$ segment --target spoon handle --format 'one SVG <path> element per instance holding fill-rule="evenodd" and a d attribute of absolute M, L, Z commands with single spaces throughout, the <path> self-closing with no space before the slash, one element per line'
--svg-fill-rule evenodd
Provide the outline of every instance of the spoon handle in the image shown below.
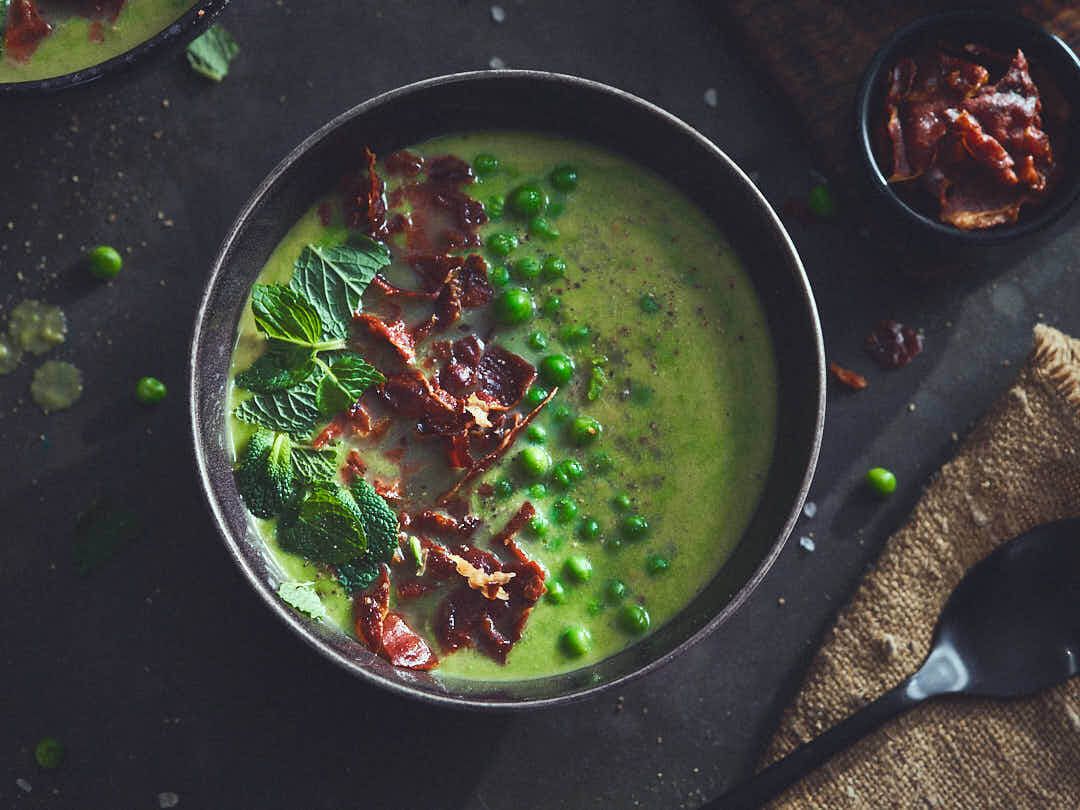
<path fill-rule="evenodd" d="M 886 721 L 920 702 L 922 698 L 916 698 L 908 695 L 908 680 L 904 682 L 816 738 L 802 745 L 784 758 L 774 763 L 747 781 L 705 806 L 706 810 L 738 810 L 758 808 L 836 754 L 845 749 Z"/>

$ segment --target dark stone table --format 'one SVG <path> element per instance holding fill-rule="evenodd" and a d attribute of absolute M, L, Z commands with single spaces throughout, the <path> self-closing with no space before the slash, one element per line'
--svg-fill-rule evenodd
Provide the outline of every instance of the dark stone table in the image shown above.
<path fill-rule="evenodd" d="M 160 792 L 176 792 L 182 808 L 478 808 L 693 807 L 749 772 L 831 617 L 957 440 L 1009 382 L 1029 348 L 1031 326 L 1039 319 L 1080 334 L 1079 240 L 1067 221 L 1019 247 L 993 250 L 947 281 L 918 282 L 894 273 L 846 215 L 829 224 L 788 223 L 818 295 L 829 357 L 869 373 L 872 387 L 857 396 L 831 389 L 822 457 L 811 496 L 818 513 L 796 529 L 814 539 L 817 551 L 806 553 L 793 538 L 762 586 L 729 624 L 671 665 L 620 690 L 562 709 L 500 717 L 434 709 L 373 690 L 316 656 L 261 606 L 225 553 L 195 482 L 188 431 L 185 367 L 194 311 L 219 240 L 254 186 L 293 145 L 334 114 L 385 89 L 435 74 L 487 67 L 490 60 L 583 75 L 627 89 L 667 108 L 712 138 L 750 172 L 776 206 L 808 191 L 815 165 L 775 87 L 758 79 L 718 13 L 696 3 L 504 1 L 506 22 L 493 23 L 489 4 L 473 0 L 365 3 L 318 0 L 241 0 L 221 18 L 244 49 L 231 75 L 218 87 L 190 73 L 181 55 L 166 56 L 125 77 L 63 95 L 0 106 L 0 307 L 29 296 L 61 304 L 70 316 L 71 338 L 54 356 L 75 361 L 86 373 L 86 394 L 73 410 L 44 417 L 26 396 L 32 363 L 0 381 L 0 539 L 0 657 L 0 807 L 154 808 Z M 71 560 L 74 516 L 102 496 L 129 506 L 144 518 L 143 536 L 91 575 L 79 576 Z M 881 317 L 896 317 L 926 330 L 926 352 L 903 372 L 875 373 L 861 351 L 862 336 Z M 114 284 L 95 283 L 75 266 L 81 250 L 102 241 L 125 248 L 126 270 Z M 859 480 L 874 463 L 895 469 L 901 488 L 886 504 L 864 497 Z M 147 373 L 163 378 L 172 392 L 160 408 L 142 409 L 132 401 L 133 380 Z M 63 740 L 69 753 L 61 770 L 43 773 L 33 762 L 32 748 L 47 733 Z M 702 99 L 710 86 L 719 94 L 716 109 Z"/>

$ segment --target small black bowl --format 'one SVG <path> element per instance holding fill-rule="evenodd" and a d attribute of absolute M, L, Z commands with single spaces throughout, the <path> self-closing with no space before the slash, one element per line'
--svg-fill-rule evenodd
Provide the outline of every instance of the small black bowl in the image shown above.
<path fill-rule="evenodd" d="M 1067 44 L 1035 23 L 1023 17 L 988 11 L 969 10 L 940 13 L 919 19 L 896 32 L 875 55 L 863 76 L 856 99 L 858 151 L 870 184 L 892 216 L 898 216 L 910 232 L 946 246 L 988 246 L 1015 240 L 1044 228 L 1061 217 L 1080 194 L 1080 60 Z M 921 46 L 939 41 L 961 44 L 971 42 L 1008 52 L 1021 48 L 1029 60 L 1036 84 L 1040 84 L 1040 76 L 1049 79 L 1068 103 L 1071 113 L 1065 122 L 1044 122 L 1057 127 L 1057 138 L 1050 132 L 1052 146 L 1056 141 L 1066 147 L 1059 156 L 1065 171 L 1049 199 L 1038 207 L 1024 206 L 1017 223 L 981 230 L 965 231 L 937 220 L 933 201 L 928 198 L 925 209 L 915 207 L 899 195 L 889 183 L 877 157 L 875 146 L 875 129 L 883 119 L 883 106 L 889 72 L 899 59 L 916 51 Z"/>
<path fill-rule="evenodd" d="M 560 703 L 610 687 L 667 662 L 728 619 L 757 586 L 780 551 L 797 518 L 808 489 L 820 445 L 825 403 L 825 372 L 822 336 L 811 289 L 796 250 L 772 208 L 742 171 L 710 141 L 684 123 L 648 102 L 616 89 L 579 78 L 542 72 L 505 70 L 467 73 L 430 79 L 381 95 L 338 116 L 294 149 L 260 185 L 225 238 L 197 316 L 191 356 L 191 414 L 196 459 L 202 486 L 228 550 L 264 603 L 301 638 L 331 660 L 364 679 L 398 693 L 435 703 L 474 708 L 522 708 Z M 776 450 L 757 511 L 738 546 L 714 579 L 673 619 L 643 640 L 599 663 L 552 677 L 504 682 L 463 681 L 395 668 L 334 627 L 310 621 L 289 609 L 275 594 L 282 575 L 250 522 L 235 485 L 226 433 L 226 388 L 238 321 L 256 276 L 279 241 L 305 211 L 355 165 L 365 144 L 384 154 L 442 133 L 510 128 L 552 133 L 585 140 L 622 154 L 655 171 L 680 188 L 719 223 L 746 267 L 765 309 L 775 348 L 780 389 Z M 709 492 L 687 492 L 687 509 L 708 508 Z"/>
<path fill-rule="evenodd" d="M 125 71 L 152 55 L 176 50 L 199 36 L 208 29 L 230 0 L 203 0 L 157 34 L 123 53 L 92 66 L 67 74 L 30 81 L 0 83 L 0 97 L 41 95 L 56 92 L 92 82 L 105 76 Z"/>

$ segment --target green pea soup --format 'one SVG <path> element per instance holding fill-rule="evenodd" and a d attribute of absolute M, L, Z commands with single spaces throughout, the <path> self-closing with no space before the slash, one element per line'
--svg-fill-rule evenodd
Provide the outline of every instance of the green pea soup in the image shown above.
<path fill-rule="evenodd" d="M 485 172 L 463 190 L 483 203 L 494 219 L 479 230 L 485 244 L 494 233 L 513 233 L 519 244 L 505 257 L 482 248 L 495 281 L 526 289 L 536 313 L 517 325 L 498 325 L 491 340 L 544 370 L 553 354 L 568 358 L 573 368 L 568 381 L 506 455 L 469 490 L 471 511 L 484 521 L 470 542 L 482 548 L 527 499 L 540 516 L 516 538 L 524 551 L 547 570 L 549 592 L 533 609 L 522 636 L 503 665 L 470 648 L 443 655 L 436 642 L 434 616 L 441 593 L 392 604 L 441 656 L 436 677 L 492 681 L 545 677 L 601 661 L 664 625 L 715 577 L 752 519 L 774 451 L 777 407 L 777 371 L 765 314 L 747 274 L 717 224 L 665 179 L 625 158 L 583 142 L 526 132 L 494 131 L 445 136 L 409 148 L 418 155 L 496 156 L 499 169 Z M 313 581 L 330 618 L 345 633 L 353 634 L 351 601 L 328 569 L 281 550 L 275 536 L 275 520 L 251 520 L 286 580 Z M 307 243 L 341 244 L 348 236 L 337 214 L 325 225 L 317 204 L 294 224 L 259 274 L 259 283 L 287 283 L 297 256 Z M 433 508 L 435 499 L 459 478 L 436 442 L 409 443 L 410 472 L 403 480 L 405 510 Z M 401 472 L 380 450 L 394 445 L 411 427 L 395 426 L 374 445 L 368 439 L 350 440 L 368 465 L 367 478 L 394 480 Z M 524 184 L 537 184 L 547 197 L 544 235 L 504 204 Z M 239 323 L 231 376 L 247 368 L 266 346 L 247 307 Z M 493 327 L 491 306 L 464 312 L 462 326 L 485 337 Z M 240 455 L 253 428 L 230 417 L 228 424 L 233 454 Z M 392 283 L 415 288 L 415 274 L 397 259 L 384 273 Z M 528 447 L 544 451 L 552 465 L 539 471 L 519 455 L 536 456 Z M 250 394 L 231 384 L 228 402 L 234 408 Z M 567 165 L 576 170 L 576 186 L 567 181 Z"/>

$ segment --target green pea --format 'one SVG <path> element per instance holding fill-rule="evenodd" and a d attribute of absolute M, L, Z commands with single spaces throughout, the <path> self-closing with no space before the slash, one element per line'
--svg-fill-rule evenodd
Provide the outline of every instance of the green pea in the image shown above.
<path fill-rule="evenodd" d="M 504 286 L 510 282 L 510 273 L 508 269 L 504 264 L 493 267 L 490 273 L 490 280 L 493 285 L 498 286 Z"/>
<path fill-rule="evenodd" d="M 625 605 L 620 609 L 618 619 L 619 626 L 626 632 L 635 635 L 642 635 L 649 629 L 651 622 L 648 612 L 642 605 L 632 603 Z"/>
<path fill-rule="evenodd" d="M 580 446 L 589 444 L 597 440 L 602 433 L 603 429 L 601 423 L 589 416 L 579 416 L 570 424 L 570 432 L 574 442 Z"/>
<path fill-rule="evenodd" d="M 513 325 L 524 323 L 531 319 L 535 313 L 535 303 L 528 291 L 522 288 L 510 286 L 504 289 L 494 300 L 494 309 L 496 317 L 502 324 Z"/>
<path fill-rule="evenodd" d="M 618 493 L 612 500 L 613 507 L 618 511 L 625 512 L 631 508 L 632 503 L 629 495 L 625 493 Z"/>
<path fill-rule="evenodd" d="M 556 354 L 549 355 L 542 359 L 539 365 L 539 375 L 544 382 L 553 386 L 563 385 L 569 381 L 573 375 L 575 368 L 572 359 L 565 355 Z"/>
<path fill-rule="evenodd" d="M 618 579 L 614 579 L 608 582 L 605 591 L 606 598 L 612 602 L 618 602 L 623 600 L 627 594 L 628 590 L 626 584 L 622 581 Z"/>
<path fill-rule="evenodd" d="M 548 342 L 547 336 L 542 332 L 537 331 L 530 334 L 528 338 L 528 342 L 529 346 L 539 351 L 543 350 L 547 348 Z"/>
<path fill-rule="evenodd" d="M 534 480 L 542 478 L 548 474 L 552 465 L 551 455 L 542 447 L 531 445 L 521 450 L 517 457 L 518 466 L 523 475 Z"/>
<path fill-rule="evenodd" d="M 514 484 L 509 480 L 504 478 L 497 481 L 494 485 L 494 493 L 498 498 L 505 499 L 514 493 Z"/>
<path fill-rule="evenodd" d="M 836 213 L 836 205 L 832 195 L 827 185 L 823 184 L 819 184 L 810 189 L 807 200 L 807 206 L 811 212 L 816 216 L 823 219 L 832 218 Z"/>
<path fill-rule="evenodd" d="M 535 516 L 529 520 L 528 527 L 529 531 L 534 537 L 543 538 L 548 534 L 549 529 L 549 525 L 546 520 L 539 516 Z"/>
<path fill-rule="evenodd" d="M 572 522 L 577 515 L 578 511 L 578 505 L 571 499 L 565 496 L 557 499 L 554 503 L 552 509 L 552 517 L 556 523 L 564 525 Z"/>
<path fill-rule="evenodd" d="M 567 266 L 565 261 L 558 256 L 550 255 L 545 258 L 542 264 L 542 274 L 545 279 L 549 281 L 553 281 L 565 277 Z"/>
<path fill-rule="evenodd" d="M 87 254 L 87 261 L 91 274 L 102 280 L 109 280 L 115 278 L 122 269 L 123 261 L 121 254 L 113 247 L 105 245 L 101 245 L 91 249 Z"/>
<path fill-rule="evenodd" d="M 587 517 L 582 520 L 579 525 L 577 531 L 578 537 L 584 541 L 594 541 L 601 535 L 601 528 L 599 523 L 595 518 Z"/>
<path fill-rule="evenodd" d="M 542 402 L 546 399 L 549 394 L 548 390 L 542 387 L 534 385 L 527 392 L 524 399 L 527 405 L 533 408 L 537 407 Z"/>
<path fill-rule="evenodd" d="M 565 588 L 559 580 L 551 579 L 546 584 L 546 600 L 553 604 L 560 605 L 565 603 L 567 599 L 567 593 Z"/>
<path fill-rule="evenodd" d="M 528 487 L 527 492 L 529 497 L 533 499 L 540 499 L 546 497 L 548 493 L 546 485 L 543 483 L 537 482 Z"/>
<path fill-rule="evenodd" d="M 518 237 L 514 233 L 502 231 L 491 234 L 486 240 L 485 245 L 492 254 L 501 257 L 509 256 L 518 247 L 519 243 Z"/>
<path fill-rule="evenodd" d="M 564 571 L 566 576 L 573 581 L 579 584 L 583 584 L 587 582 L 591 579 L 593 572 L 593 566 L 586 556 L 579 555 L 568 557 L 564 564 Z"/>
<path fill-rule="evenodd" d="M 63 760 L 65 752 L 64 747 L 56 738 L 51 737 L 47 737 L 40 740 L 36 745 L 34 751 L 34 756 L 36 761 L 41 768 L 50 770 L 58 768 Z"/>
<path fill-rule="evenodd" d="M 514 213 L 526 218 L 536 216 L 545 210 L 549 202 L 548 195 L 538 184 L 528 183 L 517 187 L 511 191 L 507 201 L 509 206 Z"/>
<path fill-rule="evenodd" d="M 541 216 L 535 216 L 529 220 L 528 229 L 530 234 L 546 241 L 553 241 L 559 237 L 560 233 L 554 223 L 545 217 Z"/>
<path fill-rule="evenodd" d="M 549 218 L 557 218 L 565 211 L 565 203 L 561 200 L 552 200 L 549 204 L 546 214 Z"/>
<path fill-rule="evenodd" d="M 571 345 L 579 345 L 588 341 L 590 334 L 590 330 L 588 326 L 582 325 L 566 325 L 560 331 L 560 338 L 562 342 Z"/>
<path fill-rule="evenodd" d="M 581 464 L 575 459 L 565 459 L 555 464 L 551 474 L 552 481 L 560 487 L 564 489 L 569 489 L 575 483 L 582 478 L 584 474 L 584 470 Z"/>
<path fill-rule="evenodd" d="M 571 417 L 572 412 L 568 404 L 559 402 L 550 408 L 550 415 L 552 420 L 559 423 L 567 421 Z"/>
<path fill-rule="evenodd" d="M 884 497 L 892 494 L 897 489 L 897 480 L 894 474 L 886 468 L 880 467 L 876 467 L 871 469 L 867 472 L 866 479 L 868 486 L 878 495 Z"/>
<path fill-rule="evenodd" d="M 647 314 L 655 314 L 661 310 L 661 305 L 655 296 L 649 292 L 641 296 L 639 303 L 641 310 Z"/>
<path fill-rule="evenodd" d="M 136 399 L 143 404 L 155 404 L 163 400 L 167 394 L 167 389 L 164 383 L 156 378 L 147 376 L 139 379 L 136 384 L 135 391 Z"/>
<path fill-rule="evenodd" d="M 561 297 L 556 296 L 548 296 L 543 302 L 541 306 L 541 311 L 544 316 L 554 319 L 558 317 L 561 311 L 562 305 Z"/>
<path fill-rule="evenodd" d="M 647 557 L 645 567 L 647 572 L 651 575 L 655 575 L 665 573 L 670 568 L 671 562 L 665 557 L 658 554 L 652 554 Z"/>
<path fill-rule="evenodd" d="M 565 628 L 559 638 L 560 647 L 568 657 L 578 658 L 587 654 L 591 648 L 592 640 L 589 631 L 580 625 L 576 625 Z"/>
<path fill-rule="evenodd" d="M 608 473 L 614 470 L 615 464 L 610 454 L 602 450 L 593 453 L 589 458 L 589 464 L 592 470 L 598 474 L 603 475 Z"/>
<path fill-rule="evenodd" d="M 504 195 L 492 195 L 484 205 L 484 209 L 489 219 L 493 221 L 501 219 L 504 214 L 506 201 Z"/>
<path fill-rule="evenodd" d="M 493 174 L 499 169 L 500 163 L 497 157 L 487 153 L 483 153 L 476 156 L 473 161 L 473 169 L 475 174 L 479 176 L 484 176 Z"/>
<path fill-rule="evenodd" d="M 621 534 L 623 538 L 629 541 L 634 541 L 642 539 L 648 534 L 649 526 L 645 518 L 640 515 L 632 514 L 623 519 L 621 526 Z"/>
<path fill-rule="evenodd" d="M 577 187 L 578 181 L 578 175 L 576 169 L 572 166 L 565 163 L 554 168 L 549 175 L 549 180 L 554 188 L 560 191 L 567 192 L 573 191 Z"/>
<path fill-rule="evenodd" d="M 542 425 L 534 424 L 530 424 L 526 431 L 526 436 L 529 441 L 535 444 L 544 444 L 547 440 L 547 431 Z"/>
<path fill-rule="evenodd" d="M 540 260 L 534 256 L 528 256 L 518 259 L 513 266 L 515 275 L 520 279 L 528 281 L 534 280 L 540 275 L 542 266 Z"/>

